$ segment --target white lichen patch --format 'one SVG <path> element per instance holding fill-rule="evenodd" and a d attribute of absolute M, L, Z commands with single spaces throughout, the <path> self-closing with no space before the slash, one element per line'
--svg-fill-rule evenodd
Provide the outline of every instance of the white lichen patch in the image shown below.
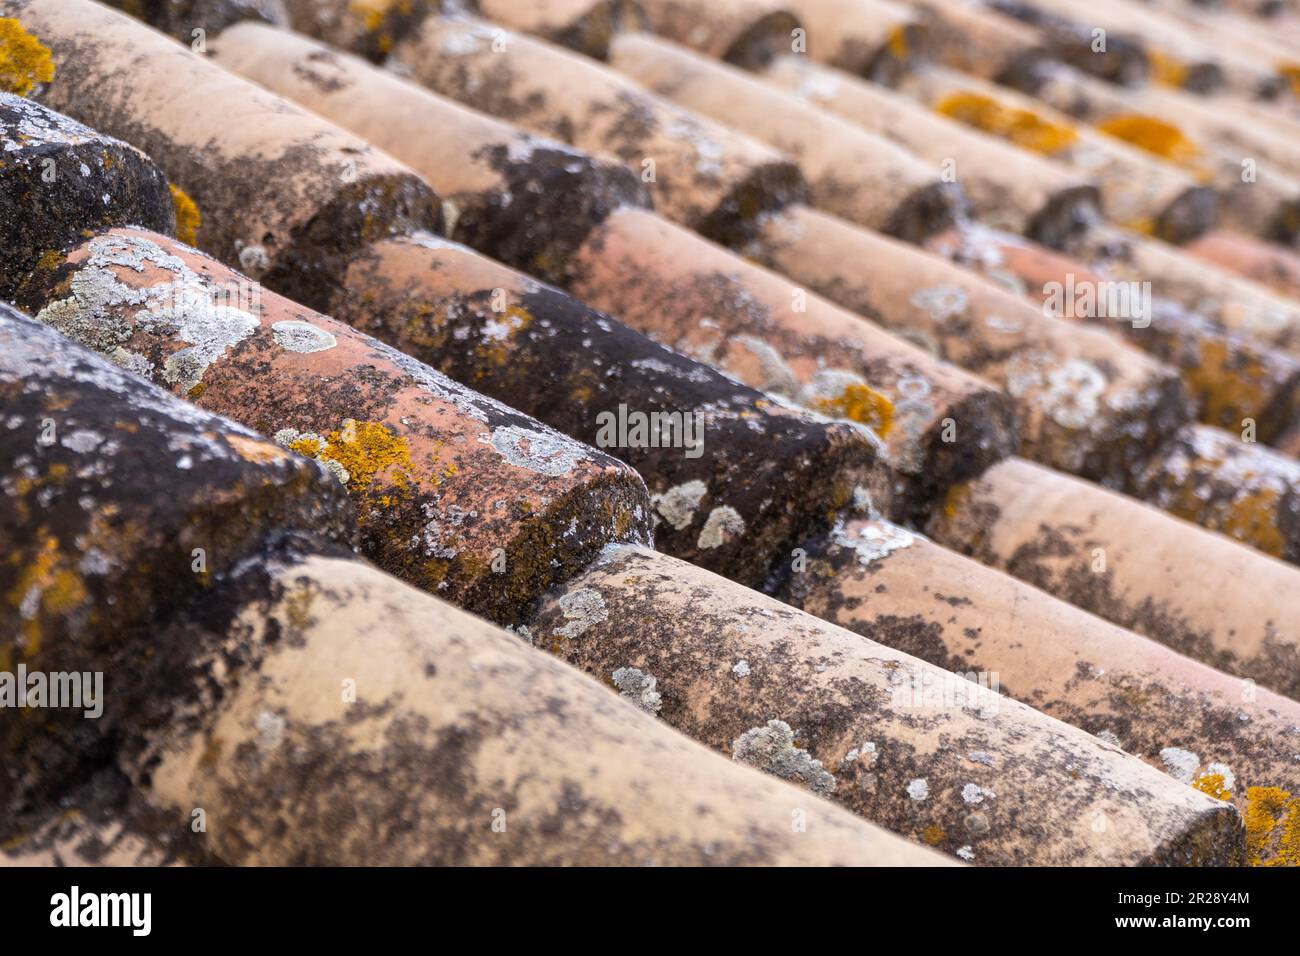
<path fill-rule="evenodd" d="M 602 596 L 598 591 L 590 588 L 580 588 L 562 596 L 558 602 L 561 612 L 568 623 L 556 629 L 556 634 L 569 638 L 577 638 L 598 624 L 608 619 L 608 611 Z"/>
<path fill-rule="evenodd" d="M 1193 782 L 1195 773 L 1201 763 L 1201 758 L 1193 752 L 1180 748 L 1166 747 L 1161 750 L 1159 755 L 1169 775 L 1189 785 Z"/>
<path fill-rule="evenodd" d="M 283 717 L 268 711 L 263 711 L 257 716 L 256 724 L 258 735 L 257 746 L 264 751 L 274 750 L 281 743 L 287 723 Z"/>
<path fill-rule="evenodd" d="M 557 477 L 569 474 L 578 463 L 587 459 L 587 455 L 581 446 L 572 440 L 553 432 L 512 425 L 496 427 L 491 433 L 490 443 L 502 457 L 512 465 L 552 477 Z"/>
<path fill-rule="evenodd" d="M 692 522 L 695 512 L 708 489 L 704 482 L 699 480 L 693 480 L 673 487 L 663 493 L 652 496 L 651 501 L 658 514 L 671 526 L 677 530 L 683 530 Z"/>
<path fill-rule="evenodd" d="M 878 756 L 877 745 L 870 740 L 857 747 L 850 749 L 846 754 L 843 760 L 843 764 L 861 763 L 868 767 L 873 766 Z"/>
<path fill-rule="evenodd" d="M 623 667 L 613 671 L 612 680 L 620 692 L 620 696 L 633 702 L 637 707 L 651 714 L 658 714 L 662 704 L 661 695 L 656 691 L 657 679 L 634 667 Z"/>
<path fill-rule="evenodd" d="M 1047 350 L 1029 350 L 1016 356 L 1007 365 L 1006 389 L 1012 397 L 1030 402 L 1038 407 L 1056 424 L 1069 429 L 1085 429 L 1096 422 L 1102 396 L 1108 384 L 1105 375 L 1092 363 L 1074 357 L 1062 362 Z"/>
<path fill-rule="evenodd" d="M 723 505 L 715 508 L 711 511 L 697 539 L 697 546 L 702 549 L 714 549 L 731 541 L 733 537 L 743 534 L 745 530 L 745 523 L 737 511 L 732 507 Z"/>
<path fill-rule="evenodd" d="M 930 794 L 928 783 L 924 778 L 916 778 L 909 782 L 906 788 L 906 792 L 911 799 L 918 802 L 926 800 Z"/>
<path fill-rule="evenodd" d="M 976 805 L 981 804 L 987 799 L 993 798 L 996 795 L 991 791 L 975 783 L 968 783 L 963 786 L 961 793 L 962 798 L 965 803 L 971 805 Z"/>
<path fill-rule="evenodd" d="M 852 534 L 842 521 L 837 522 L 831 533 L 832 541 L 839 546 L 853 550 L 857 555 L 860 565 L 867 566 L 897 550 L 908 548 L 915 543 L 918 535 L 882 519 L 872 519 L 861 523 Z"/>
<path fill-rule="evenodd" d="M 783 779 L 802 783 L 815 793 L 825 795 L 834 791 L 836 784 L 834 776 L 824 768 L 820 760 L 814 759 L 808 751 L 795 746 L 794 731 L 785 721 L 769 720 L 766 726 L 751 728 L 733 742 L 733 759 L 765 771 Z"/>
<path fill-rule="evenodd" d="M 337 339 L 333 334 L 308 322 L 297 320 L 286 320 L 273 323 L 272 330 L 274 339 L 280 346 L 288 351 L 299 353 L 313 353 L 328 350 L 337 346 Z"/>
<path fill-rule="evenodd" d="M 122 347 L 139 330 L 174 338 L 187 346 L 167 356 L 161 372 L 161 379 L 185 393 L 200 383 L 206 370 L 231 347 L 257 330 L 260 322 L 248 311 L 220 303 L 213 287 L 178 258 L 144 236 L 105 235 L 92 240 L 87 259 L 70 280 L 70 297 L 49 304 L 37 317 L 77 341 L 101 353 L 137 373 L 155 373 L 154 367 L 143 357 Z M 119 280 L 116 270 L 125 269 L 142 274 L 149 264 L 169 273 L 172 279 L 138 290 Z"/>
<path fill-rule="evenodd" d="M 969 307 L 969 298 L 965 290 L 956 286 L 943 285 L 916 290 L 910 300 L 912 305 L 925 311 L 933 321 L 942 324 L 952 319 L 961 317 Z"/>
<path fill-rule="evenodd" d="M 78 429 L 63 436 L 59 442 L 62 446 L 80 454 L 85 454 L 94 451 L 104 440 L 104 436 L 94 431 Z"/>
<path fill-rule="evenodd" d="M 736 678 L 743 679 L 749 676 L 751 672 L 751 666 L 747 660 L 742 659 L 733 665 L 731 669 Z"/>

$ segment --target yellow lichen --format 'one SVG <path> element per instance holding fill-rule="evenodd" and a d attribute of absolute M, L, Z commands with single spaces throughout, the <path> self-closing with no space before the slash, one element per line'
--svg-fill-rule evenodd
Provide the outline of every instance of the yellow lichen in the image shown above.
<path fill-rule="evenodd" d="M 1278 787 L 1257 787 L 1249 787 L 1246 794 L 1247 805 L 1244 815 L 1247 833 L 1248 862 L 1253 866 L 1300 866 L 1300 798 Z"/>
<path fill-rule="evenodd" d="M 58 267 L 65 260 L 63 255 L 58 249 L 51 249 L 44 253 L 37 262 L 37 268 L 46 271 L 50 271 Z"/>
<path fill-rule="evenodd" d="M 1231 537 L 1247 543 L 1271 556 L 1282 558 L 1285 553 L 1285 539 L 1276 525 L 1279 496 L 1276 491 L 1263 489 L 1236 499 L 1231 505 L 1227 514 L 1219 520 L 1217 530 Z"/>
<path fill-rule="evenodd" d="M 898 24 L 889 33 L 887 44 L 890 54 L 897 60 L 904 60 L 910 55 L 910 46 L 905 25 Z"/>
<path fill-rule="evenodd" d="M 197 246 L 197 233 L 202 223 L 202 217 L 197 205 L 189 195 L 176 185 L 169 184 L 175 208 L 175 234 L 178 240 L 189 246 Z"/>
<path fill-rule="evenodd" d="M 945 839 L 946 834 L 942 827 L 937 824 L 932 824 L 923 831 L 923 838 L 926 843 L 932 846 L 937 846 Z"/>
<path fill-rule="evenodd" d="M 24 651 L 29 658 L 39 653 L 42 638 L 41 621 L 42 617 L 59 617 L 72 613 L 84 604 L 88 596 L 84 583 L 76 573 L 64 566 L 57 538 L 48 534 L 43 540 L 40 549 L 23 570 L 16 583 L 7 596 L 10 604 L 23 619 Z"/>
<path fill-rule="evenodd" d="M 1078 138 L 1078 132 L 1069 126 L 1045 119 L 1031 110 L 1005 105 L 992 97 L 978 93 L 959 91 L 944 97 L 936 106 L 937 112 L 989 133 L 1000 136 L 1024 148 L 1047 155 L 1053 155 L 1074 146 Z"/>
<path fill-rule="evenodd" d="M 23 28 L 17 18 L 0 18 L 0 91 L 27 96 L 37 84 L 51 83 L 55 72 L 51 51 L 34 36 Z"/>
<path fill-rule="evenodd" d="M 820 412 L 835 417 L 848 419 L 870 427 L 881 437 L 887 436 L 892 426 L 895 412 L 894 405 L 886 396 L 863 384 L 854 383 L 845 387 L 840 395 L 830 398 L 820 397 L 814 400 L 814 407 Z"/>
<path fill-rule="evenodd" d="M 1267 395 L 1264 384 L 1268 379 L 1268 373 L 1259 360 L 1233 349 L 1223 339 L 1207 339 L 1200 347 L 1200 362 L 1184 370 L 1184 378 L 1189 388 L 1203 405 L 1203 421 L 1221 423 L 1240 421 L 1243 417 L 1252 416 L 1266 404 Z"/>
<path fill-rule="evenodd" d="M 1289 82 L 1293 96 L 1300 99 L 1300 64 L 1292 63 L 1284 63 L 1278 67 L 1278 72 Z"/>
<path fill-rule="evenodd" d="M 1223 801 L 1231 801 L 1232 793 L 1225 785 L 1225 776 L 1221 773 L 1208 773 L 1199 778 L 1193 783 L 1194 788 L 1216 799 Z"/>
<path fill-rule="evenodd" d="M 958 483 L 951 486 L 947 493 L 943 510 L 944 517 L 950 521 L 956 518 L 960 510 L 968 504 L 973 494 L 970 483 Z"/>
<path fill-rule="evenodd" d="M 1159 50 L 1149 49 L 1148 54 L 1152 81 L 1159 84 L 1172 87 L 1181 87 L 1186 83 L 1189 73 L 1187 66 Z"/>
<path fill-rule="evenodd" d="M 1177 126 L 1155 117 L 1139 114 L 1121 114 L 1109 118 L 1099 123 L 1098 128 L 1109 135 L 1169 161 L 1186 166 L 1194 166 L 1202 151 Z"/>
<path fill-rule="evenodd" d="M 415 478 L 415 469 L 411 456 L 407 439 L 396 434 L 381 422 L 359 422 L 353 419 L 345 419 L 342 428 L 331 432 L 325 438 L 325 445 L 316 454 L 321 460 L 337 462 L 348 473 L 348 488 L 360 490 L 368 488 L 377 475 L 383 473 L 390 483 L 404 488 Z"/>

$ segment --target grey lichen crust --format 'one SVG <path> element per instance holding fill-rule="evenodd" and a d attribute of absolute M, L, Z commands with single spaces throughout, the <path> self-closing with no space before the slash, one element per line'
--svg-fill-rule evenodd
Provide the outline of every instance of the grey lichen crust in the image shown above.
<path fill-rule="evenodd" d="M 788 724 L 780 720 L 769 720 L 765 726 L 750 728 L 733 743 L 733 759 L 754 766 L 787 780 L 801 783 L 817 794 L 825 795 L 834 791 L 836 784 L 834 776 L 824 768 L 820 760 L 814 759 L 807 751 L 796 746 L 794 732 Z"/>

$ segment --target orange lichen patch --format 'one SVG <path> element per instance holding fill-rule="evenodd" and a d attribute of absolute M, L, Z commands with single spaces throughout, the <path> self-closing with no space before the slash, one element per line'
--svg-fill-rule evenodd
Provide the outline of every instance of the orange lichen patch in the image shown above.
<path fill-rule="evenodd" d="M 935 107 L 937 112 L 986 132 L 1003 137 L 1019 146 L 1046 155 L 1053 155 L 1074 146 L 1078 138 L 1077 131 L 1066 125 L 1049 121 L 1030 110 L 1007 106 L 986 95 L 968 92 L 955 92 L 943 98 Z"/>
<path fill-rule="evenodd" d="M 177 186 L 169 183 L 169 187 L 175 207 L 175 233 L 178 240 L 187 245 L 197 246 L 197 232 L 202 223 L 202 218 L 197 205 L 190 196 Z"/>
<path fill-rule="evenodd" d="M 54 76 L 55 68 L 50 49 L 26 30 L 16 18 L 0 18 L 0 90 L 26 97 L 37 84 L 50 83 Z"/>
<path fill-rule="evenodd" d="M 1099 129 L 1109 135 L 1169 161 L 1187 166 L 1194 166 L 1202 151 L 1177 126 L 1152 116 L 1139 114 L 1121 114 L 1109 118 L 1097 124 Z"/>
<path fill-rule="evenodd" d="M 887 46 L 890 54 L 900 61 L 906 59 L 910 53 L 910 46 L 905 25 L 900 24 L 892 28 L 888 37 Z"/>
<path fill-rule="evenodd" d="M 969 481 L 952 485 L 947 493 L 943 510 L 944 516 L 949 520 L 955 519 L 960 511 L 969 503 L 973 494 Z"/>
<path fill-rule="evenodd" d="M 1210 796 L 1223 801 L 1231 801 L 1232 793 L 1225 785 L 1225 776 L 1221 773 L 1211 773 L 1202 776 L 1193 783 L 1194 788 Z"/>
<path fill-rule="evenodd" d="M 1201 345 L 1201 361 L 1197 366 L 1184 369 L 1184 379 L 1193 393 L 1203 404 L 1204 420 L 1217 422 L 1237 420 L 1266 405 L 1268 396 L 1266 391 L 1267 373 L 1258 361 L 1231 352 L 1227 342 L 1210 338 Z"/>
<path fill-rule="evenodd" d="M 41 640 L 41 616 L 57 617 L 72 613 L 87 600 L 87 592 L 81 578 L 70 569 L 63 567 L 57 538 L 49 534 L 44 538 L 40 550 L 19 575 L 18 580 L 7 596 L 10 604 L 24 620 L 25 655 L 31 657 L 39 652 Z"/>
<path fill-rule="evenodd" d="M 1277 787 L 1252 787 L 1247 790 L 1247 806 L 1244 816 L 1246 826 L 1248 858 L 1251 866 L 1300 866 L 1300 798 Z"/>
<path fill-rule="evenodd" d="M 506 365 L 513 351 L 509 341 L 519 332 L 527 328 L 535 318 L 528 310 L 518 305 L 510 305 L 487 331 L 484 342 L 478 347 L 477 352 L 487 360 L 499 366 Z"/>
<path fill-rule="evenodd" d="M 384 424 L 377 422 L 359 422 L 353 419 L 345 419 L 342 428 L 331 432 L 325 439 L 325 444 L 314 456 L 321 460 L 335 462 L 345 470 L 348 476 L 347 484 L 349 488 L 359 490 L 368 488 L 375 478 L 381 474 L 398 487 L 407 487 L 416 477 L 407 439 L 394 433 Z"/>
<path fill-rule="evenodd" d="M 936 824 L 932 824 L 923 831 L 923 838 L 926 843 L 932 846 L 937 846 L 945 839 L 946 834 L 942 827 Z"/>
<path fill-rule="evenodd" d="M 37 268 L 41 270 L 50 271 L 58 267 L 64 260 L 64 256 L 59 250 L 51 249 L 44 253 L 37 262 Z"/>
<path fill-rule="evenodd" d="M 1188 68 L 1182 63 L 1162 52 L 1153 49 L 1148 51 L 1152 82 L 1173 87 L 1181 87 L 1186 83 L 1189 73 Z"/>
<path fill-rule="evenodd" d="M 865 385 L 856 383 L 846 386 L 839 396 L 831 398 L 816 398 L 813 406 L 824 414 L 857 422 L 869 427 L 883 438 L 887 436 L 892 426 L 895 412 L 894 404 L 884 395 Z"/>
<path fill-rule="evenodd" d="M 1281 533 L 1274 524 L 1279 496 L 1275 490 L 1261 490 L 1235 500 L 1227 515 L 1220 521 L 1217 529 L 1231 537 L 1250 544 L 1257 549 L 1275 557 L 1282 558 L 1285 552 L 1285 542 Z"/>
<path fill-rule="evenodd" d="M 1300 98 L 1300 64 L 1292 63 L 1284 63 L 1277 68 L 1279 73 L 1289 81 L 1291 87 L 1292 93 L 1295 97 Z"/>

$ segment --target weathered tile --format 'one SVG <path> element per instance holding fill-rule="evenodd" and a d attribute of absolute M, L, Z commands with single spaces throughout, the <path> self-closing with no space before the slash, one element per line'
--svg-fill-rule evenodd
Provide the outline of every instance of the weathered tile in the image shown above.
<path fill-rule="evenodd" d="M 951 489 L 945 508 L 936 511 L 926 530 L 939 543 L 1009 572 L 1059 598 L 1154 639 L 1190 657 L 1300 700 L 1300 609 L 1300 571 L 1218 535 L 1214 535 L 1135 500 L 1013 457 L 989 469 L 978 480 Z"/>
<path fill-rule="evenodd" d="M 1000 386 L 1016 403 L 1023 454 L 1036 460 L 1098 480 L 1122 483 L 1134 466 L 1144 463 L 1174 429 L 1191 419 L 1195 410 L 1174 371 L 1102 329 L 1084 327 L 1050 316 L 1011 292 L 911 245 L 861 229 L 807 207 L 795 206 L 768 218 L 758 239 L 745 249 L 755 261 L 918 344 L 930 352 Z M 1135 324 L 1150 317 L 1133 315 Z"/>
<path fill-rule="evenodd" d="M 539 40 L 517 35 L 484 21 L 466 17 L 430 17 L 419 32 L 394 48 L 393 61 L 428 88 L 499 118 L 590 151 L 611 153 L 648 182 L 656 209 L 721 242 L 750 233 L 759 215 L 806 195 L 806 185 L 794 162 L 740 133 L 667 104 L 603 65 Z"/>
<path fill-rule="evenodd" d="M 887 442 L 894 466 L 914 480 L 914 492 L 921 500 L 954 482 L 975 475 L 1010 452 L 1017 440 L 1010 398 L 986 383 L 943 362 L 790 281 L 762 269 L 648 212 L 629 210 L 613 214 L 595 232 L 574 260 L 571 290 L 584 301 L 676 349 L 731 373 L 746 383 L 833 416 L 855 420 L 876 429 Z"/>
<path fill-rule="evenodd" d="M 83 231 L 118 225 L 138 225 L 170 233 L 176 221 L 166 179 L 146 156 L 131 146 L 94 131 L 69 118 L 16 95 L 0 91 L 0 299 L 13 300 L 20 284 L 33 269 L 49 269 L 66 249 L 81 238 Z"/>
<path fill-rule="evenodd" d="M 978 862 L 996 864 L 1233 863 L 1241 858 L 1239 823 L 1230 808 L 1134 760 L 1095 738 L 959 677 L 712 576 L 708 572 L 645 549 L 618 547 L 582 576 L 547 597 L 529 628 L 530 640 L 598 677 L 668 723 L 723 752 L 820 794 L 902 834 Z"/>
<path fill-rule="evenodd" d="M 443 372 L 629 463 L 640 472 L 651 490 L 656 547 L 752 585 L 762 584 L 777 556 L 784 556 L 811 528 L 825 526 L 839 510 L 855 506 L 890 511 L 894 477 L 878 440 L 861 427 L 795 410 L 656 343 L 561 292 L 445 240 L 421 236 L 378 243 L 357 259 L 345 275 L 345 292 L 331 308 L 337 317 L 386 341 Z"/>
<path fill-rule="evenodd" d="M 967 214 L 967 199 L 959 183 L 943 177 L 941 166 L 925 162 L 896 143 L 803 102 L 791 94 L 777 90 L 733 66 L 712 61 L 684 47 L 646 34 L 623 34 L 611 44 L 610 63 L 616 69 L 679 106 L 716 121 L 730 123 L 795 159 L 811 185 L 811 203 L 856 223 L 916 241 L 947 228 Z"/>
<path fill-rule="evenodd" d="M 173 183 L 193 199 L 198 219 L 194 244 L 308 306 L 320 302 L 341 263 L 361 244 L 414 226 L 436 228 L 439 220 L 436 196 L 409 168 L 325 121 L 237 77 L 125 15 L 85 0 L 2 0 L 0 12 L 14 16 L 52 50 L 56 76 L 38 99 L 105 134 L 117 136 L 148 153 Z"/>
<path fill-rule="evenodd" d="M 936 545 L 910 531 L 882 520 L 851 520 L 820 540 L 807 542 L 803 567 L 794 562 L 776 594 L 809 613 L 1005 694 L 1090 733 L 1219 799 L 1231 799 L 1245 813 L 1254 789 L 1278 787 L 1293 793 L 1300 782 L 1300 704 L 1180 655 L 1166 647 L 1094 617 L 1043 592 Z"/>
<path fill-rule="evenodd" d="M 121 759 L 147 799 L 183 824 L 204 810 L 204 845 L 224 863 L 241 865 L 941 865 L 945 861 L 812 796 L 711 754 L 571 668 L 527 646 L 524 641 L 350 559 L 312 553 L 269 556 L 229 582 L 220 609 L 161 635 L 163 643 L 186 648 L 190 684 L 180 684 L 170 721 Z M 1215 822 L 1189 790 L 1178 818 L 1208 836 Z M 220 672 L 222 694 L 211 694 L 202 675 Z"/>
<path fill-rule="evenodd" d="M 625 465 L 475 391 L 364 334 L 266 290 L 205 255 L 161 236 L 137 230 L 115 230 L 82 243 L 55 274 L 39 319 L 211 411 L 227 415 L 330 469 L 357 505 L 363 551 L 383 569 L 497 620 L 511 622 L 524 604 L 550 584 L 579 569 L 608 542 L 649 540 L 650 504 L 641 479 Z"/>
<path fill-rule="evenodd" d="M 5 547 L 0 562 L 0 670 L 16 675 L 19 667 L 43 674 L 106 672 L 109 678 L 98 703 L 121 701 L 153 635 L 178 608 L 200 596 L 273 534 L 300 529 L 347 541 L 351 536 L 351 511 L 345 495 L 323 467 L 270 444 L 239 425 L 186 404 L 7 307 L 0 307 L 0 521 Z M 116 728 L 114 719 L 83 720 L 83 709 L 30 708 L 21 719 L 0 720 L 0 820 L 16 827 L 72 778 L 95 765 Z"/>

